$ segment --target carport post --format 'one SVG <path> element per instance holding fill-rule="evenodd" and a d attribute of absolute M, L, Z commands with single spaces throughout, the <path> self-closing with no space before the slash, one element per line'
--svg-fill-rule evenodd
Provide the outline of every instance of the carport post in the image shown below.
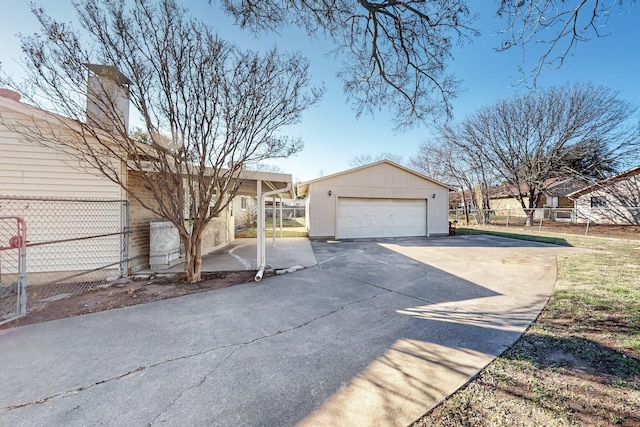
<path fill-rule="evenodd" d="M 276 207 L 277 201 L 276 196 L 275 194 L 272 198 L 272 247 L 276 248 Z"/>
<path fill-rule="evenodd" d="M 262 257 L 262 251 L 264 247 L 263 241 L 264 237 L 264 228 L 263 224 L 264 218 L 264 206 L 262 196 L 262 181 L 257 179 L 257 199 L 258 203 L 257 212 L 257 258 L 256 267 L 259 268 L 261 263 Z"/>
<path fill-rule="evenodd" d="M 283 236 L 283 198 L 281 194 L 279 195 L 280 203 L 280 210 L 279 208 L 280 216 L 280 238 L 284 237 Z M 275 239 L 274 241 L 274 246 L 275 244 Z"/>
<path fill-rule="evenodd" d="M 260 256 L 258 263 L 258 271 L 255 277 L 255 281 L 259 281 L 262 279 L 266 265 L 266 260 L 265 253 L 266 255 L 265 240 L 265 234 L 264 215 L 262 221 L 263 222 L 261 230 L 262 237 L 258 240 L 258 244 L 263 244 L 262 248 L 259 250 Z M 260 195 L 260 207 L 264 212 L 265 202 L 265 198 L 272 196 L 276 194 L 286 192 L 291 189 L 291 182 L 288 182 L 285 188 L 272 190 Z"/>

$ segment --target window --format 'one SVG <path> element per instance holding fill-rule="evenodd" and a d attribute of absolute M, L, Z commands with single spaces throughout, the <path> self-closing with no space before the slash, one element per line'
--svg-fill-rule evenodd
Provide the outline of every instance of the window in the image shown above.
<path fill-rule="evenodd" d="M 591 207 L 594 208 L 598 208 L 605 207 L 607 206 L 607 202 L 606 197 L 602 196 L 599 196 L 595 197 L 591 197 Z"/>
<path fill-rule="evenodd" d="M 241 197 L 241 210 L 246 210 L 247 208 L 247 198 L 245 197 Z"/>

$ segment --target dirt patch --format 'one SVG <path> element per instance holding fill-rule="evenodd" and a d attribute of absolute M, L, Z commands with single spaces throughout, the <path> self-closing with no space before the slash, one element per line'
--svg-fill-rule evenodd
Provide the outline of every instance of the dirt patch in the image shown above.
<path fill-rule="evenodd" d="M 118 281 L 107 287 L 101 288 L 95 288 L 83 293 L 73 293 L 61 299 L 46 302 L 39 306 L 35 307 L 24 317 L 0 326 L 0 329 L 4 329 L 96 312 L 140 304 L 196 293 L 224 288 L 253 281 L 256 271 L 235 271 L 228 272 L 203 273 L 203 280 L 196 284 L 188 284 L 183 281 L 183 275 L 134 277 Z"/>
<path fill-rule="evenodd" d="M 601 237 L 625 239 L 640 240 L 640 226 L 636 225 L 618 225 L 590 224 L 587 235 L 594 237 Z M 525 228 L 524 226 L 514 226 L 506 227 L 505 224 L 491 222 L 493 227 L 503 227 L 507 230 L 511 229 L 518 230 L 539 230 L 546 232 L 560 233 L 584 236 L 586 231 L 586 224 L 581 224 L 562 222 L 558 222 L 549 220 L 544 222 L 541 228 L 537 222 L 534 226 Z M 465 227 L 460 222 L 457 227 Z"/>

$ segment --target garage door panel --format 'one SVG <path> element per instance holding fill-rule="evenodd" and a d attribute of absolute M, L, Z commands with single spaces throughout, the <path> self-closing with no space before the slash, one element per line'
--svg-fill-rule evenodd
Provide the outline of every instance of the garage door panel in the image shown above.
<path fill-rule="evenodd" d="M 387 237 L 426 236 L 426 200 L 385 199 L 339 198 L 338 203 L 336 238 Z"/>

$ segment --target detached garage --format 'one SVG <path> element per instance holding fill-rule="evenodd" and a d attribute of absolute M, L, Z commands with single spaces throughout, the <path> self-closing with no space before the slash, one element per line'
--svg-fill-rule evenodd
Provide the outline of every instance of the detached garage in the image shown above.
<path fill-rule="evenodd" d="M 378 162 L 299 184 L 298 195 L 306 197 L 306 223 L 310 238 L 333 238 L 337 239 L 395 237 L 448 235 L 448 208 L 450 187 L 387 160 Z"/>

